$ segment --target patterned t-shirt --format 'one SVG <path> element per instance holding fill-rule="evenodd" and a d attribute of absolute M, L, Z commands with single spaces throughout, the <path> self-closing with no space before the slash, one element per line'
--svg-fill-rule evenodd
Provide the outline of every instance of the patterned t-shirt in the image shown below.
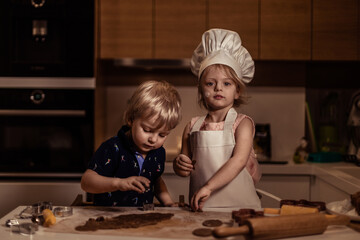
<path fill-rule="evenodd" d="M 145 203 L 153 203 L 154 193 L 154 184 L 164 171 L 165 155 L 165 149 L 161 147 L 157 149 L 149 151 L 143 163 L 141 172 L 136 156 L 135 151 L 128 137 L 124 134 L 131 129 L 127 126 L 123 126 L 119 131 L 117 136 L 111 138 L 104 142 L 97 150 L 88 165 L 88 168 L 96 172 L 100 175 L 108 177 L 112 177 L 125 178 L 133 176 L 142 176 L 148 178 L 150 181 L 150 188 L 144 193 L 138 193 L 134 191 L 118 191 L 98 194 L 94 194 L 94 204 L 98 206 L 141 206 Z"/>

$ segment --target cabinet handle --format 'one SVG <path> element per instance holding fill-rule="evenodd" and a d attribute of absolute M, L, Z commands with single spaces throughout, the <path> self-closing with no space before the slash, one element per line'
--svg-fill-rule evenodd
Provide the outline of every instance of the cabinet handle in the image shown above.
<path fill-rule="evenodd" d="M 85 110 L 21 110 L 23 109 L 17 110 L 2 110 L 1 108 L 0 112 L 0 116 L 54 116 L 73 117 L 83 117 L 87 114 Z"/>

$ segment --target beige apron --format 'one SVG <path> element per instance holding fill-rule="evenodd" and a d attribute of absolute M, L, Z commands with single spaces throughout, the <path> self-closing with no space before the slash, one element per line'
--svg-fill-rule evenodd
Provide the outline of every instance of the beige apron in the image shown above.
<path fill-rule="evenodd" d="M 231 107 L 226 117 L 223 131 L 200 131 L 200 129 L 206 117 L 207 116 L 200 117 L 195 123 L 190 132 L 190 139 L 191 143 L 193 160 L 196 160 L 195 168 L 192 172 L 190 178 L 190 187 L 189 198 L 207 182 L 228 160 L 232 155 L 235 144 L 235 137 L 233 131 L 233 125 L 237 117 L 237 112 Z M 261 208 L 260 200 L 257 195 L 253 180 L 245 166 L 244 169 L 228 184 L 222 188 L 214 191 L 204 205 L 204 207 L 227 207 L 250 208 L 258 209 Z"/>

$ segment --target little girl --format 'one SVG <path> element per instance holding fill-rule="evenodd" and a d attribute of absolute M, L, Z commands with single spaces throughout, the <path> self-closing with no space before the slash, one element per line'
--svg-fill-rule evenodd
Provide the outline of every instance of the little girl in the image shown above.
<path fill-rule="evenodd" d="M 184 129 L 181 154 L 174 161 L 174 170 L 177 175 L 185 177 L 190 175 L 189 203 L 194 211 L 200 210 L 204 207 L 223 207 L 252 208 L 257 209 L 261 208 L 260 200 L 256 192 L 254 184 L 260 180 L 261 175 L 253 148 L 253 140 L 255 129 L 253 119 L 243 114 L 238 114 L 233 107 L 238 107 L 245 102 L 244 92 L 245 84 L 252 80 L 254 72 L 254 63 L 249 53 L 241 44 L 240 36 L 235 32 L 221 29 L 211 29 L 203 34 L 202 41 L 194 51 L 191 62 L 191 70 L 198 78 L 198 95 L 199 103 L 209 111 L 206 116 L 193 118 Z"/>

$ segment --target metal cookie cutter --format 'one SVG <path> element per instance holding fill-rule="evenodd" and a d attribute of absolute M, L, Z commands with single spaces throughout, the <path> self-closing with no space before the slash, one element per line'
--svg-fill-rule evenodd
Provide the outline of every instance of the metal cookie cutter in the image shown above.
<path fill-rule="evenodd" d="M 52 210 L 52 203 L 50 202 L 38 202 L 34 204 L 33 204 L 30 206 L 28 206 L 19 213 L 16 217 L 16 218 L 23 219 L 27 219 L 32 218 L 35 216 L 41 215 L 43 210 L 45 209 L 49 209 Z"/>
<path fill-rule="evenodd" d="M 12 225 L 11 227 L 11 231 L 15 233 L 19 233 L 23 235 L 31 235 L 35 233 L 38 229 L 38 225 L 33 223 L 22 223 L 18 225 Z"/>
<path fill-rule="evenodd" d="M 8 227 L 14 226 L 15 225 L 19 225 L 19 221 L 16 219 L 10 219 L 6 221 L 5 225 Z"/>
<path fill-rule="evenodd" d="M 54 208 L 53 212 L 56 217 L 67 217 L 73 215 L 73 209 L 74 208 L 70 207 L 64 206 L 66 207 L 58 207 Z"/>
<path fill-rule="evenodd" d="M 154 210 L 154 204 L 152 203 L 149 204 L 145 203 L 143 205 L 143 211 L 147 211 Z"/>
<path fill-rule="evenodd" d="M 44 202 L 39 202 L 32 205 L 32 213 L 35 214 L 42 214 L 42 212 L 44 209 L 48 209 L 52 210 L 53 206 L 51 202 L 43 201 Z"/>

